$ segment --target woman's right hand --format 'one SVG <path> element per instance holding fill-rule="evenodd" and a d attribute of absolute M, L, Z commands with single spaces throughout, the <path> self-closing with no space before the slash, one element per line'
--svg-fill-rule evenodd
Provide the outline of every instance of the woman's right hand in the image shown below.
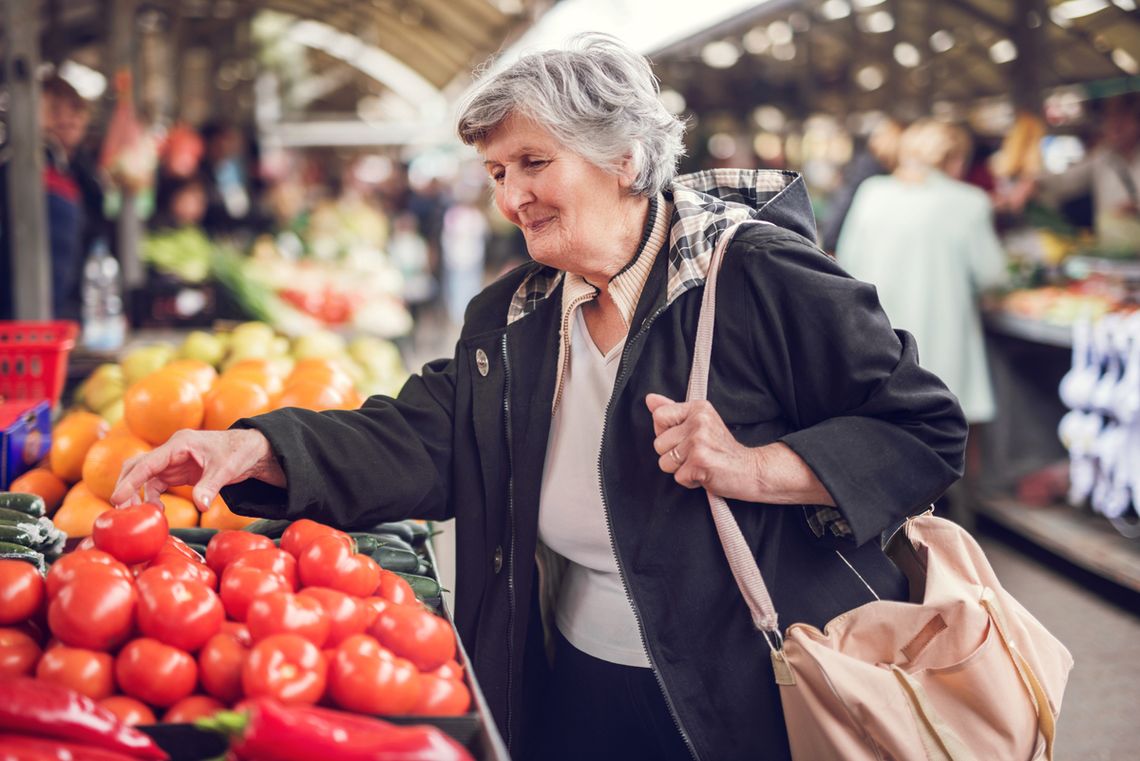
<path fill-rule="evenodd" d="M 286 487 L 286 477 L 265 436 L 254 429 L 234 429 L 223 431 L 206 431 L 184 430 L 173 435 L 166 443 L 147 453 L 130 459 L 125 463 L 110 501 L 116 507 L 124 507 L 145 500 L 152 500 L 172 485 L 192 485 L 194 502 L 200 511 L 206 511 L 223 486 L 254 478 L 279 487 Z"/>

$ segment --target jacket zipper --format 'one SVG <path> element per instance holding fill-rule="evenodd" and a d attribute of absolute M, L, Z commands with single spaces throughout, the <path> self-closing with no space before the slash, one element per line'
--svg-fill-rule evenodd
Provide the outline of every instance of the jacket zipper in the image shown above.
<path fill-rule="evenodd" d="M 595 288 L 594 294 L 585 294 L 572 301 L 568 308 L 564 312 L 562 317 L 560 337 L 560 366 L 558 370 L 557 389 L 551 411 L 552 417 L 557 410 L 563 393 L 565 376 L 565 363 L 568 362 L 571 349 L 569 338 L 570 322 L 576 308 L 580 305 L 597 297 L 598 292 Z"/>
<path fill-rule="evenodd" d="M 648 646 L 642 616 L 630 592 L 625 570 L 616 546 L 612 525 L 612 521 L 605 490 L 602 460 L 611 412 L 616 394 L 612 393 L 606 409 L 597 464 L 599 489 L 605 515 L 611 550 L 614 556 L 627 600 L 634 613 L 642 646 L 647 656 L 657 683 L 666 703 L 675 726 L 682 737 L 692 758 L 699 759 L 692 741 L 679 720 L 673 701 L 662 678 Z M 625 376 L 626 368 L 625 360 L 631 345 L 641 338 L 666 307 L 662 307 L 645 320 L 632 341 L 627 341 L 623 354 L 621 367 L 615 385 L 616 390 Z"/>
<path fill-rule="evenodd" d="M 513 661 L 513 636 L 516 605 L 514 582 L 515 536 L 515 525 L 513 491 L 513 470 L 512 427 L 510 409 L 510 367 L 507 346 L 507 337 L 504 332 L 501 343 L 501 347 L 504 366 L 504 390 L 503 403 L 507 450 L 508 482 L 508 518 L 510 529 L 507 564 L 508 576 L 508 630 L 507 653 L 507 719 L 506 723 L 507 733 L 506 741 L 509 748 L 512 741 L 513 718 L 512 713 Z"/>

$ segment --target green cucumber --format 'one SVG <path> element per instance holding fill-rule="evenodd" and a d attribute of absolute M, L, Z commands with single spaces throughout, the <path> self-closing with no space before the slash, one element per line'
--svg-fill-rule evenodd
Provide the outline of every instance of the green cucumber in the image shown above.
<path fill-rule="evenodd" d="M 380 546 L 376 536 L 368 533 L 352 532 L 349 535 L 356 543 L 358 553 L 370 555 Z"/>
<path fill-rule="evenodd" d="M 171 528 L 169 531 L 170 535 L 183 541 L 188 544 L 207 545 L 214 535 L 218 533 L 218 529 L 195 527 L 183 527 L 181 528 Z"/>
<path fill-rule="evenodd" d="M 39 543 L 40 537 L 38 531 L 27 525 L 21 524 L 0 524 L 0 542 L 10 543 L 25 546 L 23 547 L 32 548 Z"/>
<path fill-rule="evenodd" d="M 0 541 L 0 559 L 14 559 L 32 563 L 42 574 L 46 572 L 46 567 L 44 557 L 41 553 L 21 545 L 7 542 Z"/>
<path fill-rule="evenodd" d="M 196 543 L 186 542 L 187 546 L 201 556 L 202 563 L 203 561 L 204 563 L 207 549 L 205 545 Z"/>
<path fill-rule="evenodd" d="M 13 509 L 0 507 L 0 523 L 29 524 L 35 525 L 38 519 L 26 513 Z"/>
<path fill-rule="evenodd" d="M 399 548 L 387 546 L 380 546 L 369 555 L 383 568 L 390 571 L 414 573 L 419 566 L 419 558 L 415 553 Z"/>
<path fill-rule="evenodd" d="M 401 572 L 396 572 L 400 577 L 407 581 L 418 598 L 424 600 L 438 598 L 441 596 L 442 589 L 437 581 L 429 577 Z"/>
<path fill-rule="evenodd" d="M 270 538 L 279 538 L 293 521 L 288 520 L 279 519 L 260 519 L 241 529 L 251 533 L 261 534 Z"/>
<path fill-rule="evenodd" d="M 0 508 L 17 511 L 33 518 L 39 518 L 45 515 L 46 509 L 44 499 L 38 495 L 14 492 L 0 492 Z"/>
<path fill-rule="evenodd" d="M 415 543 L 416 537 L 416 533 L 413 528 L 414 524 L 410 521 L 401 521 L 399 522 L 387 522 L 378 524 L 369 529 L 367 533 L 376 534 L 389 534 L 398 537 L 410 545 Z"/>

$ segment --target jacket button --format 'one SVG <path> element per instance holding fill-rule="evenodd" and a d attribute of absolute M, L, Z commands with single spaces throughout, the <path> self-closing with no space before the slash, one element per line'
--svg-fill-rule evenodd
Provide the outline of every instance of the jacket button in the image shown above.
<path fill-rule="evenodd" d="M 493 554 L 493 567 L 494 573 L 498 574 L 501 570 L 503 565 L 503 555 L 502 546 L 497 546 Z"/>
<path fill-rule="evenodd" d="M 476 352 L 476 363 L 477 369 L 481 376 L 486 377 L 489 371 L 489 360 L 484 350 L 478 349 Z"/>

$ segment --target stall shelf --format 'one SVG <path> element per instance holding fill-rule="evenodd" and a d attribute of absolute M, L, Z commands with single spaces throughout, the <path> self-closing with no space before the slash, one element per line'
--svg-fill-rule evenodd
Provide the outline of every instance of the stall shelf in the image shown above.
<path fill-rule="evenodd" d="M 981 430 L 985 462 L 973 506 L 976 515 L 982 516 L 1066 560 L 1124 588 L 1140 592 L 1140 540 L 1123 537 L 1104 517 L 1066 505 L 1037 506 L 1022 504 L 1012 497 L 1019 479 L 1032 472 L 1068 459 L 1057 433 L 1058 424 L 1067 410 L 1058 397 L 1059 382 L 1071 365 L 1072 328 L 992 310 L 984 316 L 989 364 L 997 403 L 997 417 Z"/>

